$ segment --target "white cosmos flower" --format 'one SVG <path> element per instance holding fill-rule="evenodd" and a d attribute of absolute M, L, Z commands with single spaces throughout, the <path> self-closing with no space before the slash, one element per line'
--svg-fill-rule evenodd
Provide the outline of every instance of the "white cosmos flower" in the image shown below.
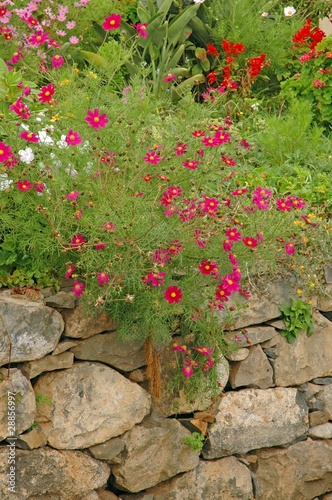
<path fill-rule="evenodd" d="M 46 144 L 54 144 L 54 142 L 52 138 L 47 134 L 45 130 L 42 130 L 38 132 L 38 136 L 41 143 Z"/>
<path fill-rule="evenodd" d="M 11 183 L 13 182 L 13 180 L 9 180 L 7 174 L 1 174 L 0 177 L 0 191 L 3 191 L 9 188 Z"/>
<path fill-rule="evenodd" d="M 19 156 L 21 161 L 24 163 L 30 164 L 34 159 L 34 155 L 32 149 L 29 147 L 28 147 L 23 150 L 19 150 L 18 153 Z"/>
<path fill-rule="evenodd" d="M 284 14 L 286 17 L 290 17 L 294 15 L 296 13 L 296 9 L 292 6 L 288 6 L 284 8 Z"/>

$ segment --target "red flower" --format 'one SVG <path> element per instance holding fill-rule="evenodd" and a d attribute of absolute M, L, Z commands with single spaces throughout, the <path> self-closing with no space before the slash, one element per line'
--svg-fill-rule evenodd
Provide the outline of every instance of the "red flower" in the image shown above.
<path fill-rule="evenodd" d="M 216 263 L 217 262 L 212 262 L 208 260 L 206 260 L 201 262 L 198 268 L 203 275 L 209 275 L 218 272 L 218 267 Z"/>
<path fill-rule="evenodd" d="M 175 286 L 170 286 L 165 290 L 164 295 L 164 299 L 170 303 L 168 304 L 178 303 L 181 299 L 183 295 L 182 291 L 179 287 Z"/>
<path fill-rule="evenodd" d="M 224 163 L 229 166 L 235 166 L 236 164 L 236 163 L 233 158 L 225 156 L 222 156 L 221 158 Z"/>
<path fill-rule="evenodd" d="M 209 357 L 212 352 L 212 348 L 209 348 L 205 346 L 201 346 L 199 347 L 193 347 L 192 349 L 196 351 L 203 356 L 205 356 Z"/>
<path fill-rule="evenodd" d="M 41 88 L 41 92 L 38 94 L 38 98 L 40 102 L 42 102 L 46 103 L 46 102 L 50 103 L 55 92 L 55 87 L 51 84 L 49 84 Z"/>
<path fill-rule="evenodd" d="M 196 170 L 198 167 L 198 161 L 190 160 L 188 161 L 182 162 L 182 164 L 184 167 L 192 170 Z"/>
<path fill-rule="evenodd" d="M 177 240 L 174 240 L 167 248 L 167 252 L 171 255 L 177 255 L 181 252 L 182 248 L 183 245 Z"/>
<path fill-rule="evenodd" d="M 71 245 L 73 248 L 77 248 L 78 247 L 84 243 L 86 242 L 85 237 L 83 234 L 76 234 L 71 240 Z"/>
<path fill-rule="evenodd" d="M 121 21 L 121 15 L 117 14 L 112 14 L 112 15 L 107 17 L 102 25 L 103 29 L 106 31 L 117 29 L 120 27 Z"/>
<path fill-rule="evenodd" d="M 115 224 L 113 222 L 109 221 L 110 222 L 104 222 L 104 224 L 100 227 L 103 229 L 107 231 L 107 232 L 111 232 L 114 231 L 115 227 Z"/>
<path fill-rule="evenodd" d="M 29 44 L 32 45 L 38 46 L 48 41 L 49 37 L 48 33 L 44 33 L 42 30 L 38 30 L 38 31 L 30 36 L 28 40 Z"/>
<path fill-rule="evenodd" d="M 210 54 L 214 57 L 218 57 L 219 55 L 219 53 L 217 49 L 213 44 L 209 43 L 207 43 L 207 47 L 206 54 Z"/>
<path fill-rule="evenodd" d="M 74 286 L 72 290 L 72 291 L 76 297 L 78 297 L 82 295 L 84 291 L 85 285 L 83 283 L 79 283 L 79 282 L 75 280 L 74 282 Z"/>
<path fill-rule="evenodd" d="M 63 57 L 60 55 L 56 55 L 52 57 L 52 59 L 51 64 L 53 69 L 57 69 L 62 67 L 64 63 L 65 62 Z"/>
<path fill-rule="evenodd" d="M 87 116 L 84 118 L 90 127 L 92 127 L 96 130 L 100 129 L 101 128 L 105 128 L 107 124 L 109 121 L 106 114 L 100 114 L 100 113 L 99 109 L 95 108 L 97 109 L 87 111 Z"/>
<path fill-rule="evenodd" d="M 245 47 L 242 43 L 232 43 L 226 39 L 222 41 L 222 47 L 225 53 L 230 55 L 237 56 L 245 52 L 246 48 Z"/>
<path fill-rule="evenodd" d="M 195 137 L 204 137 L 205 135 L 205 131 L 201 130 L 196 130 L 192 132 L 192 136 Z"/>
<path fill-rule="evenodd" d="M 24 181 L 17 181 L 16 186 L 18 190 L 23 191 L 30 191 L 28 190 L 32 189 L 33 185 L 32 183 L 26 180 L 22 180 Z"/>
<path fill-rule="evenodd" d="M 158 286 L 164 283 L 164 276 L 167 274 L 164 272 L 156 272 L 150 271 L 148 275 L 143 276 L 143 278 L 142 279 L 145 284 L 147 284 L 151 283 L 152 286 Z"/>
<path fill-rule="evenodd" d="M 224 240 L 222 244 L 223 246 L 223 250 L 226 252 L 230 252 L 232 250 L 233 246 L 233 244 L 231 240 L 227 239 L 225 240 Z"/>
<path fill-rule="evenodd" d="M 70 192 L 66 195 L 66 199 L 68 200 L 72 200 L 71 201 L 75 200 L 79 197 L 80 193 L 76 190 L 74 190 Z"/>
<path fill-rule="evenodd" d="M 228 301 L 228 297 L 232 294 L 231 293 L 228 289 L 227 290 L 223 284 L 221 284 L 217 286 L 215 293 L 215 297 L 217 301 L 224 302 Z"/>
<path fill-rule="evenodd" d="M 39 180 L 35 182 L 35 189 L 38 193 L 42 193 L 45 189 L 46 186 L 45 185 L 42 181 Z"/>
<path fill-rule="evenodd" d="M 9 110 L 14 112 L 23 119 L 28 119 L 31 115 L 31 113 L 29 109 L 22 101 L 22 97 L 19 97 L 16 102 L 12 104 L 9 108 Z"/>
<path fill-rule="evenodd" d="M 138 23 L 135 25 L 132 26 L 136 29 L 138 35 L 142 37 L 144 39 L 146 39 L 148 36 L 147 28 L 148 24 L 146 23 Z"/>
<path fill-rule="evenodd" d="M 29 142 L 37 143 L 39 142 L 39 138 L 35 133 L 27 132 L 29 131 L 25 131 L 20 133 L 20 137 L 25 140 Z"/>
<path fill-rule="evenodd" d="M 242 189 L 237 189 L 231 193 L 231 196 L 239 196 L 246 193 L 249 190 L 246 188 L 240 188 Z"/>
<path fill-rule="evenodd" d="M 286 199 L 282 198 L 283 199 L 278 199 L 276 200 L 277 210 L 282 211 L 290 211 L 292 207 L 292 204 L 290 199 Z"/>
<path fill-rule="evenodd" d="M 242 241 L 244 244 L 244 245 L 249 247 L 252 248 L 256 247 L 258 244 L 258 240 L 255 239 L 251 237 L 246 237 L 242 239 Z"/>
<path fill-rule="evenodd" d="M 259 75 L 262 70 L 266 56 L 267 55 L 262 53 L 260 56 L 251 58 L 249 60 L 249 73 L 250 77 L 252 80 Z"/>

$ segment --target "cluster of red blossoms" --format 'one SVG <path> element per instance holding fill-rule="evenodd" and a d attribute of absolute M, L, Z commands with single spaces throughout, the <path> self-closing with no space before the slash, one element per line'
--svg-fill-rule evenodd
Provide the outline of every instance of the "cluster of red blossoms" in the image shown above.
<path fill-rule="evenodd" d="M 184 377 L 189 378 L 194 375 L 194 370 L 200 370 L 204 372 L 208 372 L 214 365 L 214 358 L 212 357 L 213 349 L 205 346 L 193 347 L 189 350 L 186 345 L 181 345 L 174 343 L 172 347 L 173 351 L 185 356 L 183 360 L 183 366 L 181 370 Z M 194 352 L 193 354 L 192 350 L 200 356 L 193 357 Z"/>
<path fill-rule="evenodd" d="M 307 18 L 305 25 L 293 36 L 292 41 L 295 47 L 300 47 L 304 46 L 312 51 L 321 40 L 327 36 L 322 30 L 317 27 L 313 27 L 311 20 Z"/>
<path fill-rule="evenodd" d="M 222 93 L 228 88 L 233 89 L 238 88 L 239 84 L 237 80 L 237 76 L 233 74 L 235 69 L 236 57 L 244 53 L 246 49 L 242 43 L 233 43 L 226 39 L 220 42 L 225 56 L 224 60 L 226 64 L 223 65 L 221 69 L 222 81 L 218 84 L 218 89 L 224 89 Z M 245 82 L 249 87 L 260 74 L 265 64 L 266 54 L 261 53 L 259 56 L 248 59 L 245 63 L 242 72 L 247 74 L 241 76 L 241 83 Z M 206 53 L 216 58 L 220 56 L 219 52 L 213 44 L 208 43 Z M 212 85 L 218 81 L 217 71 L 215 70 L 207 75 L 208 84 Z"/>

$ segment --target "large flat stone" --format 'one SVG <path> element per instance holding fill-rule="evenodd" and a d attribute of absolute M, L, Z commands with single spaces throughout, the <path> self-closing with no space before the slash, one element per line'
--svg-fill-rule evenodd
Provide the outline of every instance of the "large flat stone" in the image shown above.
<path fill-rule="evenodd" d="M 86 494 L 106 485 L 110 472 L 109 466 L 79 451 L 60 451 L 46 447 L 33 450 L 16 450 L 16 494 L 9 493 L 6 474 L 8 473 L 8 449 L 0 446 L 0 500 L 11 500 L 15 499 L 24 500 L 30 499 L 73 500 L 83 499 Z"/>
<path fill-rule="evenodd" d="M 269 362 L 260 345 L 254 345 L 249 351 L 249 355 L 244 361 L 234 362 L 231 365 L 230 379 L 229 380 L 232 388 L 245 387 L 251 387 L 263 389 L 274 386 L 273 379 L 273 371 Z"/>
<path fill-rule="evenodd" d="M 315 329 L 313 335 L 309 338 L 303 331 L 299 336 L 297 340 L 293 344 L 289 344 L 285 337 L 280 337 L 278 347 L 278 356 L 275 360 L 274 365 L 274 369 L 275 385 L 283 387 L 299 385 L 318 377 L 326 377 L 332 375 L 332 323 L 318 313 L 314 315 L 315 323 Z"/>
<path fill-rule="evenodd" d="M 59 340 L 64 328 L 64 323 L 60 313 L 55 310 L 40 303 L 29 300 L 23 296 L 16 298 L 0 295 L 0 366 L 9 363 L 9 342 L 11 342 L 11 362 L 23 362 L 38 359 L 53 351 Z"/>
<path fill-rule="evenodd" d="M 65 336 L 73 338 L 81 338 L 85 339 L 97 334 L 104 332 L 111 331 L 116 329 L 116 325 L 113 319 L 104 311 L 100 312 L 97 316 L 93 317 L 88 315 L 80 304 L 75 309 L 63 311 L 62 315 L 65 322 Z"/>
<path fill-rule="evenodd" d="M 208 441 L 203 449 L 203 456 L 208 459 L 212 459 L 239 453 L 245 453 L 251 450 L 268 447 L 285 445 L 304 435 L 308 429 L 308 410 L 302 394 L 294 388 L 277 388 L 264 390 L 258 389 L 246 389 L 236 392 L 228 392 L 221 400 L 215 422 L 211 426 L 208 436 Z"/>
<path fill-rule="evenodd" d="M 83 449 L 106 441 L 125 432 L 141 421 L 149 413 L 151 404 L 149 394 L 138 385 L 128 380 L 110 367 L 97 363 L 81 362 L 66 370 L 46 373 L 40 376 L 34 388 L 35 392 L 47 398 L 50 403 L 37 405 L 37 415 L 36 420 L 42 428 L 50 445 L 58 449 Z"/>
<path fill-rule="evenodd" d="M 257 452 L 258 461 L 256 463 L 255 470 L 256 500 L 311 500 L 323 494 L 332 490 L 332 440 L 318 441 L 313 441 L 309 440 L 297 443 L 285 449 L 276 449 L 260 451 Z"/>

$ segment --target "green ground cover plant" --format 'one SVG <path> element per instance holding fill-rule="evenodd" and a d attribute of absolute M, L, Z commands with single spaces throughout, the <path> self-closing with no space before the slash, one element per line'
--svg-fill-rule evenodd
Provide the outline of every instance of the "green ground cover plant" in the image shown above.
<path fill-rule="evenodd" d="M 150 358 L 157 354 L 153 346 L 172 343 L 173 334 L 181 335 L 187 345 L 173 345 L 179 381 L 192 382 L 197 391 L 207 379 L 217 395 L 221 390 L 217 382 L 216 365 L 221 354 L 229 348 L 223 334 L 223 326 L 237 310 L 237 297 L 250 301 L 250 284 L 294 275 L 299 288 L 315 294 L 321 287 L 324 267 L 330 263 L 331 202 L 329 176 L 331 162 L 330 117 L 318 115 L 312 100 L 303 95 L 290 100 L 283 93 L 297 68 L 292 39 L 304 23 L 304 3 L 285 14 L 284 7 L 272 5 L 273 19 L 263 15 L 261 2 L 249 14 L 260 23 L 260 41 L 255 48 L 252 37 L 241 38 L 238 21 L 226 25 L 225 4 L 239 16 L 239 3 L 179 2 L 99 2 L 95 12 L 95 0 L 71 2 L 66 6 L 45 0 L 22 7 L 19 2 L 3 7 L 0 23 L 4 58 L 0 62 L 0 282 L 1 287 L 50 286 L 64 279 L 72 284 L 72 291 L 92 315 L 106 309 L 119 324 L 119 335 L 125 340 L 145 340 Z M 272 29 L 279 33 L 281 58 L 267 39 Z M 331 59 L 326 57 L 324 71 L 328 71 Z M 323 37 L 319 43 L 328 48 L 329 41 Z M 321 102 L 327 99 L 323 85 Z M 213 14 L 218 6 L 220 21 Z M 210 28 L 201 28 L 211 18 Z"/>

